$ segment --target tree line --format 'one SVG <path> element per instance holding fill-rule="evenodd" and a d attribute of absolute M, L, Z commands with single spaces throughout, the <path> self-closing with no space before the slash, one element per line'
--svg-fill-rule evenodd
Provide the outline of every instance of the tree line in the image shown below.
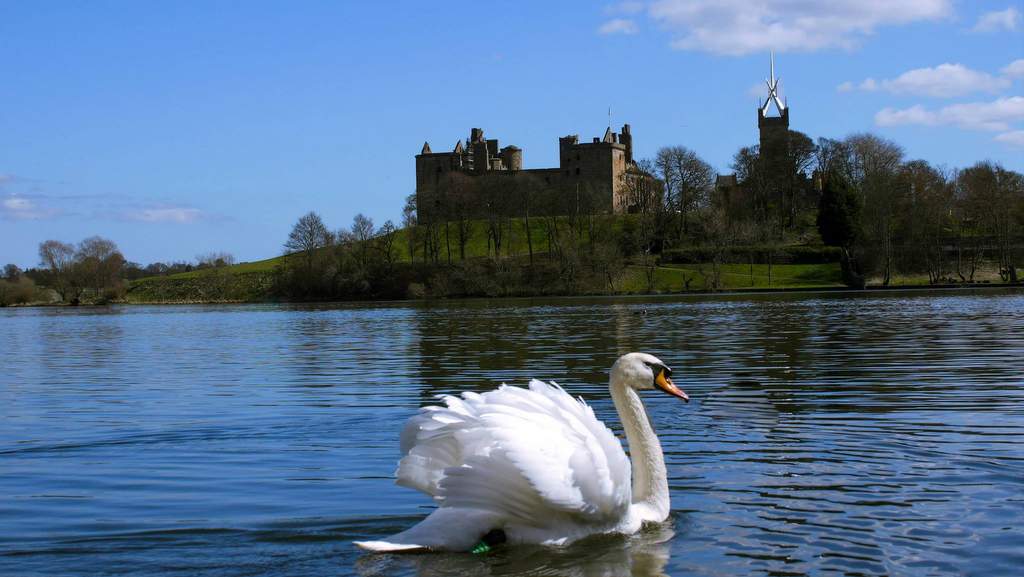
<path fill-rule="evenodd" d="M 29 303 L 104 304 L 123 300 L 127 282 L 150 276 L 163 276 L 185 272 L 219 269 L 234 264 L 234 256 L 225 252 L 213 252 L 197 256 L 195 263 L 181 261 L 171 263 L 155 262 L 145 266 L 127 261 L 115 242 L 100 236 L 91 236 L 75 244 L 50 239 L 42 242 L 38 245 L 39 267 L 23 270 L 15 264 L 5 264 L 0 282 L 0 306 Z"/>
<path fill-rule="evenodd" d="M 272 291 L 275 296 L 292 300 L 309 300 L 374 296 L 402 297 L 393 278 L 398 257 L 396 242 L 398 230 L 390 220 L 379 228 L 375 228 L 372 219 L 360 213 L 355 216 L 350 228 L 329 229 L 319 214 L 311 211 L 298 219 L 283 246 L 286 257 L 275 267 Z"/>

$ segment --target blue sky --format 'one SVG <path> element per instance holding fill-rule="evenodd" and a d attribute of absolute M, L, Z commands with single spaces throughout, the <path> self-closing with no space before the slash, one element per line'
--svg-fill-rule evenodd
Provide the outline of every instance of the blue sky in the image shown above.
<path fill-rule="evenodd" d="M 603 134 L 610 106 L 614 125 L 632 124 L 637 156 L 648 157 L 665 144 L 690 146 L 720 171 L 727 172 L 734 151 L 757 140 L 755 105 L 768 71 L 768 50 L 774 46 L 782 93 L 791 107 L 791 127 L 815 138 L 871 131 L 902 144 L 908 156 L 955 168 L 987 159 L 1024 171 L 1024 8 L 1015 1 L 969 2 L 946 0 L 769 0 L 756 4 L 738 0 L 665 0 L 650 2 L 391 2 L 8 2 L 0 5 L 0 62 L 6 80 L 0 84 L 0 262 L 34 267 L 38 242 L 52 238 L 74 243 L 95 233 L 115 240 L 130 261 L 187 260 L 212 251 L 228 251 L 242 262 L 275 256 L 299 215 L 316 209 L 332 228 L 348 225 L 356 213 L 398 221 L 403 198 L 414 190 L 414 157 L 426 139 L 436 151 L 449 149 L 478 125 L 489 137 L 522 147 L 527 168 L 557 165 L 557 136 L 575 133 L 586 139 Z"/>

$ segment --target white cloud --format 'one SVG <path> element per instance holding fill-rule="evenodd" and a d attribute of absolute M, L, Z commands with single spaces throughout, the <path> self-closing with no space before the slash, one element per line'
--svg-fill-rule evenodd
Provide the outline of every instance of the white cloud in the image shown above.
<path fill-rule="evenodd" d="M 3 204 L 4 210 L 15 211 L 31 210 L 33 206 L 32 202 L 25 198 L 21 198 L 13 195 L 4 199 Z"/>
<path fill-rule="evenodd" d="M 885 108 L 875 115 L 875 123 L 880 126 L 915 125 L 954 125 L 964 129 L 988 131 L 1010 131 L 1012 123 L 1024 121 L 1024 96 L 1013 96 L 998 99 L 991 102 L 980 102 L 950 105 L 938 110 L 931 110 L 919 105 L 904 109 Z"/>
<path fill-rule="evenodd" d="M 183 207 L 160 207 L 156 208 L 144 208 L 136 210 L 125 211 L 122 215 L 125 219 L 146 222 L 165 222 L 183 224 L 192 223 L 205 217 L 204 213 L 198 209 Z"/>
<path fill-rule="evenodd" d="M 1003 68 L 1001 72 L 1008 78 L 1015 78 L 1024 77 L 1024 59 L 1018 59 Z"/>
<path fill-rule="evenodd" d="M 890 126 L 920 124 L 921 125 L 933 125 L 938 124 L 938 118 L 936 113 L 925 109 L 922 105 L 916 105 L 909 108 L 903 109 L 884 108 L 875 115 L 875 123 L 879 126 Z"/>
<path fill-rule="evenodd" d="M 639 30 L 635 22 L 629 19 L 613 19 L 606 22 L 598 28 L 598 33 L 603 35 L 622 34 L 631 35 L 629 34 L 634 34 Z"/>
<path fill-rule="evenodd" d="M 12 194 L 5 197 L 0 202 L 0 217 L 9 220 L 38 220 L 50 218 L 59 215 L 60 211 L 56 209 L 38 206 L 31 198 L 18 195 Z"/>
<path fill-rule="evenodd" d="M 827 2 L 804 0 L 765 0 L 755 3 L 744 0 L 658 0 L 651 5 L 648 11 L 650 17 L 675 35 L 672 45 L 676 49 L 702 51 L 728 55 L 741 55 L 773 49 L 777 51 L 812 51 L 836 47 L 850 48 L 880 27 L 947 18 L 952 14 L 951 0 L 905 0 L 898 2 L 887 0 L 834 0 Z"/>
<path fill-rule="evenodd" d="M 943 98 L 952 98 L 978 92 L 996 93 L 1009 87 L 1011 83 L 1009 79 L 970 69 L 961 64 L 945 63 L 934 67 L 918 68 L 903 73 L 893 79 L 886 79 L 878 81 L 870 77 L 857 85 L 858 89 L 864 91 L 884 90 L 896 94 L 907 94 Z M 852 89 L 852 83 L 847 82 L 840 86 L 848 86 L 847 91 Z"/>
<path fill-rule="evenodd" d="M 863 81 L 858 85 L 858 89 L 865 91 L 876 91 L 880 88 L 878 82 L 874 79 L 869 77 Z"/>
<path fill-rule="evenodd" d="M 1016 8 L 1011 6 L 1004 10 L 988 12 L 980 16 L 972 31 L 982 33 L 996 32 L 1004 30 L 1013 31 L 1017 29 L 1021 21 L 1021 14 Z"/>
<path fill-rule="evenodd" d="M 854 87 L 853 83 L 849 81 L 845 81 L 836 87 L 837 92 L 844 93 L 853 91 Z"/>
<path fill-rule="evenodd" d="M 1024 130 L 1016 130 L 1007 132 L 1000 134 L 995 137 L 995 140 L 1015 146 L 1024 147 Z"/>

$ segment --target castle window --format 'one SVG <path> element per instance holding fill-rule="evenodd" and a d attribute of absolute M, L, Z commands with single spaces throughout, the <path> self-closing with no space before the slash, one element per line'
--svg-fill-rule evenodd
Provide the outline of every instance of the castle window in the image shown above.
<path fill-rule="evenodd" d="M 580 168 L 577 167 L 575 173 L 577 174 L 575 175 L 580 175 Z"/>

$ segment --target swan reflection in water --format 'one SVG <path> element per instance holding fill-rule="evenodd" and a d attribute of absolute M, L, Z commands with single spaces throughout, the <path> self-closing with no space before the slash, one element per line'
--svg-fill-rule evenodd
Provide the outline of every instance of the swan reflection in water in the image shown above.
<path fill-rule="evenodd" d="M 675 535 L 671 517 L 666 523 L 648 525 L 640 532 L 630 536 L 616 535 L 600 535 L 587 538 L 565 547 L 520 546 L 499 548 L 487 555 L 476 555 L 465 553 L 436 553 L 365 555 L 356 562 L 356 570 L 361 577 L 414 574 L 420 577 L 466 577 L 499 575 L 589 577 L 665 577 L 664 569 L 670 557 L 671 541 Z"/>

